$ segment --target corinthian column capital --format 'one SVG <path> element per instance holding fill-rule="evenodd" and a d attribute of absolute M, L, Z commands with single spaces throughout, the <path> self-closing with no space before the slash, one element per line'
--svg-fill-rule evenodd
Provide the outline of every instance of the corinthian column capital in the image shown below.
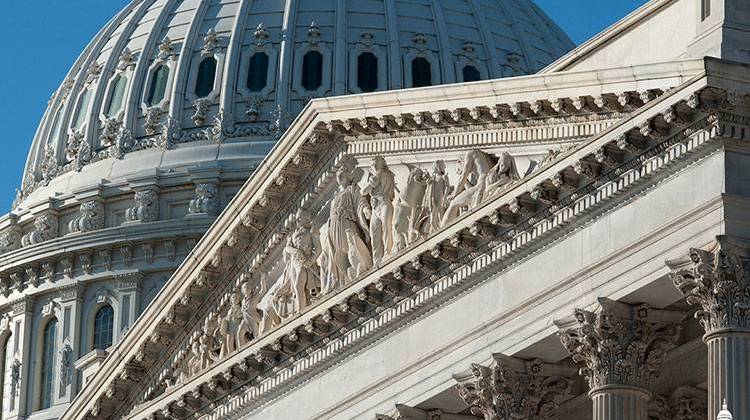
<path fill-rule="evenodd" d="M 646 391 L 650 388 L 652 380 L 658 376 L 661 367 L 667 353 L 676 346 L 681 330 L 679 323 L 683 318 L 683 314 L 668 311 L 652 309 L 647 305 L 630 305 L 603 298 L 599 299 L 601 310 L 597 312 L 590 312 L 576 308 L 574 317 L 554 322 L 559 327 L 561 342 L 572 355 L 572 359 L 581 367 L 579 372 L 587 379 L 591 392 L 608 387 L 631 387 Z"/>
<path fill-rule="evenodd" d="M 532 360 L 524 360 L 500 354 L 493 355 L 495 362 L 491 367 L 473 364 L 471 368 L 472 375 L 469 379 L 455 378 L 459 382 L 458 389 L 459 395 L 469 406 L 472 414 L 486 420 L 510 420 L 514 419 L 543 420 L 554 418 L 559 399 L 571 393 L 572 380 L 567 377 L 573 370 L 546 363 L 538 359 Z"/>
<path fill-rule="evenodd" d="M 748 276 L 749 258 L 747 245 L 724 237 L 719 237 L 717 241 L 707 249 L 690 248 L 688 256 L 679 260 L 666 261 L 672 271 L 671 275 L 673 283 L 686 298 L 688 303 L 698 307 L 695 316 L 708 334 L 713 334 L 723 331 L 750 331 L 750 277 Z"/>

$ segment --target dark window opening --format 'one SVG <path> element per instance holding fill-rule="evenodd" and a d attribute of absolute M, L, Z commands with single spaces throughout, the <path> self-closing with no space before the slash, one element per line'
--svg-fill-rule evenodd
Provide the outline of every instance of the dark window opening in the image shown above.
<path fill-rule="evenodd" d="M 463 67 L 463 82 L 472 82 L 481 80 L 481 76 L 479 70 L 475 67 L 471 65 L 466 65 L 468 66 Z"/>
<path fill-rule="evenodd" d="M 372 52 L 365 52 L 360 54 L 357 61 L 357 68 L 358 72 L 357 81 L 359 89 L 364 92 L 374 92 L 378 87 L 378 59 Z"/>
<path fill-rule="evenodd" d="M 214 90 L 217 62 L 215 58 L 211 57 L 207 57 L 201 61 L 199 65 L 197 79 L 195 89 L 195 94 L 199 97 L 206 97 Z"/>
<path fill-rule="evenodd" d="M 107 109 L 106 115 L 110 117 L 115 116 L 122 108 L 124 100 L 126 85 L 127 87 L 127 78 L 124 76 L 118 76 L 112 85 L 109 101 Z"/>
<path fill-rule="evenodd" d="M 93 349 L 105 350 L 113 345 L 113 335 L 114 313 L 113 308 L 109 304 L 99 309 L 94 317 L 93 344 Z"/>
<path fill-rule="evenodd" d="M 423 87 L 432 85 L 432 79 L 431 66 L 428 60 L 422 57 L 418 57 L 412 60 L 412 87 Z"/>
<path fill-rule="evenodd" d="M 247 85 L 248 89 L 253 92 L 257 92 L 261 91 L 266 87 L 267 83 L 269 61 L 269 57 L 266 53 L 260 52 L 255 54 L 250 58 Z"/>
<path fill-rule="evenodd" d="M 310 51 L 304 55 L 303 59 L 302 80 L 302 85 L 306 90 L 311 91 L 315 90 L 321 87 L 322 83 L 322 77 L 323 57 L 321 53 L 316 51 Z"/>
<path fill-rule="evenodd" d="M 147 105 L 154 105 L 160 103 L 164 99 L 166 92 L 167 84 L 169 76 L 169 68 L 165 65 L 161 65 L 156 70 L 153 75 L 147 98 Z"/>
<path fill-rule="evenodd" d="M 54 384 L 54 372 L 55 346 L 57 323 L 57 319 L 52 318 L 46 325 L 43 331 L 42 350 L 41 383 L 41 399 L 40 403 L 41 409 L 46 409 L 51 407 Z"/>

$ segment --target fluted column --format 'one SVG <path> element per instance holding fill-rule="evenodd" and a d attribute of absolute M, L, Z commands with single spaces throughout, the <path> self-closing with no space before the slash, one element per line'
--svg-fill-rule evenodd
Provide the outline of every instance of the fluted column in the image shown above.
<path fill-rule="evenodd" d="M 675 347 L 681 330 L 679 322 L 684 318 L 684 314 L 653 309 L 646 305 L 630 305 L 603 298 L 598 300 L 602 309 L 597 313 L 578 309 L 573 317 L 555 322 L 559 328 L 562 343 L 571 354 L 573 361 L 581 366 L 579 372 L 586 378 L 590 390 L 589 395 L 593 402 L 593 420 L 648 420 L 648 404 L 651 398 L 650 388 L 652 380 L 657 377 L 667 353 Z"/>
<path fill-rule="evenodd" d="M 459 395 L 470 408 L 471 414 L 485 420 L 546 420 L 555 418 L 559 398 L 571 393 L 572 381 L 568 376 L 574 374 L 574 369 L 550 364 L 538 359 L 532 360 L 525 360 L 495 353 L 493 366 L 489 367 L 473 364 L 471 368 L 472 375 L 468 378 L 453 376 L 460 383 L 457 387 Z"/>
<path fill-rule="evenodd" d="M 721 409 L 725 397 L 729 404 L 729 409 L 738 419 L 750 418 L 750 339 L 750 279 L 748 275 L 750 248 L 747 243 L 727 237 L 719 237 L 715 243 L 707 249 L 691 249 L 687 258 L 666 262 L 672 270 L 672 279 L 675 285 L 686 297 L 688 303 L 698 307 L 695 315 L 705 331 L 704 340 L 708 347 L 708 418 L 714 419 Z"/>

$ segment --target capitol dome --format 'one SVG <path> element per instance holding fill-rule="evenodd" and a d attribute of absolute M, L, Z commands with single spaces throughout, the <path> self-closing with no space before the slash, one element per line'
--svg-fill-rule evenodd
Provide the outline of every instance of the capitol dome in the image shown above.
<path fill-rule="evenodd" d="M 145 171 L 182 169 L 208 162 L 247 170 L 264 157 L 288 124 L 312 98 L 505 77 L 536 72 L 573 47 L 568 37 L 530 0 L 467 0 L 404 2 L 391 0 L 317 1 L 135 0 L 117 15 L 100 32 L 82 54 L 50 101 L 29 153 L 20 198 L 45 199 L 51 195 L 67 194 L 93 183 L 123 181 Z M 71 172 L 82 172 L 83 176 L 70 176 Z"/>
<path fill-rule="evenodd" d="M 84 51 L 50 101 L 30 149 L 21 189 L 10 213 L 0 219 L 0 310 L 23 316 L 23 326 L 41 331 L 80 372 L 90 372 L 127 332 L 295 118 L 312 98 L 514 76 L 536 72 L 573 47 L 568 37 L 529 0 L 286 0 L 134 0 L 102 29 Z M 47 409 L 50 418 L 59 416 L 81 388 L 71 363 L 65 362 L 59 390 L 51 399 L 52 352 L 46 352 L 42 372 L 20 391 L 20 402 L 7 409 L 16 416 Z M 29 366 L 27 355 L 41 354 L 41 342 L 25 340 L 14 331 L 9 333 L 0 327 L 0 338 L 13 334 L 18 365 Z"/>

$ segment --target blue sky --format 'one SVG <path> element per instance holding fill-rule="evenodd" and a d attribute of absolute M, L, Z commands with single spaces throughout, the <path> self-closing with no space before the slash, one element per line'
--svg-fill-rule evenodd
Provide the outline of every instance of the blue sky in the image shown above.
<path fill-rule="evenodd" d="M 16 188 L 20 183 L 27 152 L 50 95 L 54 92 L 80 52 L 100 28 L 119 10 L 127 4 L 130 0 L 4 0 L 0 17 L 0 38 L 11 53 L 3 55 L 0 67 L 0 135 L 0 181 L 0 214 L 5 213 L 13 200 Z M 539 5 L 579 44 L 645 3 L 645 0 L 535 0 Z"/>

